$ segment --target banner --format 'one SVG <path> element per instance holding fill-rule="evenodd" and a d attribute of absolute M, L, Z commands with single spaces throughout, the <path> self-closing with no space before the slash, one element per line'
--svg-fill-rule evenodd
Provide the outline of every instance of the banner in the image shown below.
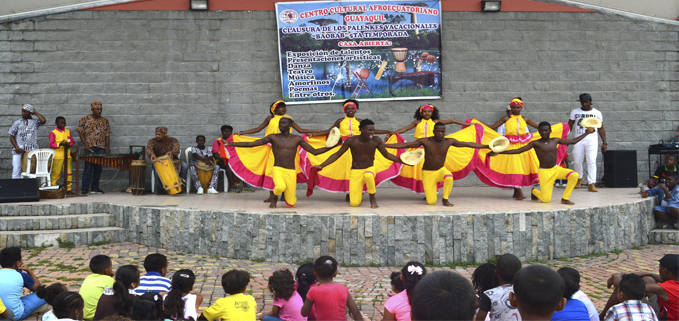
<path fill-rule="evenodd" d="M 283 99 L 286 103 L 303 102 L 335 102 L 347 99 L 375 100 L 441 98 L 441 71 L 440 67 L 441 49 L 440 27 L 441 23 L 441 1 L 331 1 L 285 2 L 276 4 L 281 75 Z"/>

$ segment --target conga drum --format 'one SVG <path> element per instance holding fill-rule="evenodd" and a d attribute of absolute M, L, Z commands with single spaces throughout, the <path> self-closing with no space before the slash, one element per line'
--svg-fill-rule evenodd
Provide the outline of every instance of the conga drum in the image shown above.
<path fill-rule="evenodd" d="M 156 158 L 154 162 L 154 166 L 157 173 L 160 178 L 164 188 L 170 195 L 173 195 L 181 192 L 181 182 L 177 173 L 173 160 L 167 155 L 164 155 Z"/>
<path fill-rule="evenodd" d="M 147 163 L 146 160 L 131 160 L 131 190 L 132 194 L 136 196 L 144 194 L 145 188 L 145 175 Z"/>
<path fill-rule="evenodd" d="M 394 58 L 396 62 L 395 69 L 396 72 L 404 72 L 406 71 L 406 67 L 404 62 L 407 58 L 408 52 L 408 48 L 392 48 L 391 51 Z"/>
<path fill-rule="evenodd" d="M 212 178 L 214 167 L 215 169 L 214 163 L 208 164 L 204 162 L 199 160 L 194 165 L 196 169 L 197 174 L 199 181 L 203 188 L 208 188 L 210 184 Z"/>

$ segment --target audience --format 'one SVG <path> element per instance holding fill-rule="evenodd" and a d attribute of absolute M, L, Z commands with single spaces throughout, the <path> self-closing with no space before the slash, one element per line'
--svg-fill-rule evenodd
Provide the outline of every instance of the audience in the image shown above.
<path fill-rule="evenodd" d="M 67 291 L 59 294 L 53 301 L 53 307 L 54 315 L 60 320 L 83 320 L 84 301 L 81 295 L 77 293 Z"/>
<path fill-rule="evenodd" d="M 101 320 L 107 316 L 115 314 L 123 316 L 130 316 L 133 304 L 137 297 L 136 293 L 134 290 L 139 284 L 140 275 L 137 266 L 133 265 L 126 265 L 119 268 L 115 274 L 115 281 L 112 287 L 106 288 L 99 299 L 94 316 L 93 320 Z"/>
<path fill-rule="evenodd" d="M 183 269 L 175 272 L 172 278 L 172 286 L 170 291 L 164 298 L 164 316 L 168 319 L 191 319 L 195 320 L 199 318 L 197 312 L 203 300 L 203 296 L 199 293 L 193 293 L 193 288 L 195 281 L 195 275 L 191 270 Z"/>
<path fill-rule="evenodd" d="M 307 294 L 310 288 L 316 285 L 317 280 L 314 274 L 314 263 L 306 263 L 299 266 L 296 272 L 295 276 L 296 280 L 295 285 L 296 290 L 300 295 L 300 296 L 305 303 Z M 306 319 L 310 321 L 316 320 L 316 308 L 312 307 Z"/>
<path fill-rule="evenodd" d="M 300 312 L 304 302 L 299 294 L 295 289 L 295 284 L 293 276 L 289 270 L 285 269 L 274 272 L 269 278 L 268 283 L 268 289 L 273 295 L 273 306 L 271 311 L 260 316 L 260 319 L 264 321 L 306 321 L 308 317 L 303 317 Z"/>
<path fill-rule="evenodd" d="M 139 321 L 154 320 L 163 320 L 163 301 L 160 294 L 153 292 L 148 292 L 138 297 L 135 301 L 134 301 L 130 317 L 133 320 Z"/>
<path fill-rule="evenodd" d="M 426 274 L 426 268 L 419 262 L 412 261 L 407 263 L 402 269 L 400 275 L 400 279 L 403 284 L 403 291 L 402 291 L 388 299 L 384 305 L 383 320 L 387 321 L 398 320 L 405 320 L 410 321 L 411 319 L 410 315 L 411 307 L 409 303 L 415 287 Z"/>
<path fill-rule="evenodd" d="M 153 292 L 158 293 L 165 292 L 169 292 L 171 287 L 171 281 L 166 276 L 168 272 L 168 264 L 166 256 L 158 253 L 147 255 L 144 261 L 144 268 L 147 273 L 140 278 L 140 285 L 135 289 L 136 295 L 141 295 L 147 292 Z"/>
<path fill-rule="evenodd" d="M 589 298 L 582 290 L 578 289 L 578 291 L 573 294 L 572 298 L 579 300 L 586 306 L 590 320 L 591 321 L 599 321 L 599 315 L 597 310 L 593 303 Z M 580 286 L 580 273 L 575 269 L 568 267 L 563 267 L 565 268 L 560 268 L 557 272 L 561 274 L 565 274 L 569 275 L 571 279 L 579 288 Z"/>
<path fill-rule="evenodd" d="M 472 285 L 465 278 L 458 274 L 448 271 L 436 271 L 425 276 L 416 286 L 410 299 L 411 315 L 411 320 L 472 320 L 476 309 L 476 297 Z"/>
<path fill-rule="evenodd" d="M 395 293 L 389 295 L 390 297 L 403 291 L 404 290 L 403 281 L 401 278 L 401 272 L 399 271 L 395 271 L 391 273 L 390 277 L 391 291 Z"/>
<path fill-rule="evenodd" d="M 354 320 L 364 320 L 349 291 L 345 285 L 332 282 L 337 273 L 338 262 L 332 256 L 321 256 L 315 261 L 314 268 L 314 273 L 318 280 L 318 284 L 310 289 L 307 294 L 304 304 L 301 311 L 301 316 L 308 316 L 312 307 L 316 307 L 316 320 L 347 320 L 346 313 L 347 306 L 349 308 L 349 312 Z"/>
<path fill-rule="evenodd" d="M 604 319 L 605 321 L 622 320 L 657 320 L 656 314 L 650 306 L 640 301 L 644 298 L 646 290 L 646 285 L 643 279 L 638 275 L 631 273 L 622 276 L 617 287 L 618 298 L 622 303 L 617 304 L 609 309 Z"/>
<path fill-rule="evenodd" d="M 92 320 L 94 316 L 99 299 L 106 288 L 112 287 L 115 283 L 111 258 L 105 255 L 96 255 L 90 259 L 89 267 L 93 274 L 86 277 L 81 286 L 79 292 L 85 303 L 83 311 L 83 320 Z"/>
<path fill-rule="evenodd" d="M 49 286 L 44 287 L 44 299 L 48 305 L 53 306 L 53 302 L 56 297 L 60 294 L 68 291 L 68 288 L 64 285 L 60 283 L 54 283 Z M 42 321 L 54 321 L 58 319 L 54 314 L 53 309 L 43 314 Z M 41 287 L 38 291 L 43 291 Z"/>
<path fill-rule="evenodd" d="M 22 320 L 46 303 L 42 296 L 45 292 L 39 293 L 33 293 L 22 297 L 23 288 L 27 285 L 31 285 L 28 288 L 32 290 L 37 289 L 40 284 L 34 274 L 27 266 L 23 264 L 22 258 L 21 249 L 17 247 L 4 248 L 0 252 L 0 280 L 2 280 L 2 287 L 0 287 L 0 299 L 6 308 L 12 311 L 15 320 Z M 28 274 L 33 283 L 27 283 L 26 276 Z"/>
<path fill-rule="evenodd" d="M 676 155 L 670 155 L 666 155 L 665 160 L 665 164 L 658 167 L 654 173 L 654 174 L 649 180 L 647 184 L 649 189 L 655 187 L 659 183 L 664 183 L 667 176 L 674 173 L 678 173 L 677 166 L 677 162 Z"/>
<path fill-rule="evenodd" d="M 487 315 L 490 314 L 490 320 L 521 320 L 521 317 L 517 309 L 509 304 L 509 294 L 513 289 L 512 285 L 514 276 L 521 268 L 521 262 L 517 257 L 511 254 L 503 254 L 498 259 L 496 269 L 494 273 L 498 279 L 499 286 L 485 291 L 479 295 L 479 309 L 475 319 L 477 321 L 485 320 Z"/>
<path fill-rule="evenodd" d="M 250 279 L 250 275 L 247 271 L 239 270 L 231 270 L 222 275 L 222 286 L 225 292 L 229 294 L 227 297 L 218 299 L 215 303 L 204 310 L 199 319 L 205 319 L 211 321 L 219 319 L 223 321 L 256 321 L 257 305 L 254 298 L 250 295 L 245 295 Z"/>
<path fill-rule="evenodd" d="M 658 204 L 653 209 L 653 213 L 658 226 L 656 227 L 663 229 L 667 229 L 672 228 L 679 229 L 679 184 L 679 174 L 675 173 L 671 173 L 666 176 L 665 183 L 660 183 L 656 186 L 650 189 L 639 192 L 640 195 L 644 198 L 651 196 L 658 196 Z"/>
<path fill-rule="evenodd" d="M 0 300 L 0 321 L 9 321 L 14 320 L 14 316 L 12 311 L 6 308 L 4 304 L 3 305 L 2 300 Z"/>
<path fill-rule="evenodd" d="M 497 276 L 495 273 L 496 266 L 491 263 L 484 263 L 476 268 L 472 274 L 471 279 L 472 285 L 475 291 L 477 299 L 477 306 L 480 304 L 480 296 L 486 291 L 499 286 L 499 281 Z M 490 316 L 486 314 L 486 318 L 483 320 L 490 321 Z M 476 312 L 478 314 L 479 309 L 477 307 Z"/>
<path fill-rule="evenodd" d="M 582 301 L 573 298 L 573 294 L 579 290 L 579 284 L 575 282 L 571 276 L 571 274 L 566 271 L 558 271 L 557 273 L 561 276 L 564 282 L 564 289 L 563 296 L 567 301 L 563 309 L 554 313 L 551 319 L 553 321 L 566 321 L 570 320 L 579 321 L 589 321 L 590 319 L 588 311 L 585 305 Z"/>
<path fill-rule="evenodd" d="M 540 265 L 530 265 L 519 270 L 514 276 L 513 291 L 509 293 L 510 304 L 519 310 L 522 320 L 550 320 L 555 312 L 563 310 L 567 300 L 563 297 L 564 291 L 564 282 L 562 277 L 555 271 L 548 267 Z"/>

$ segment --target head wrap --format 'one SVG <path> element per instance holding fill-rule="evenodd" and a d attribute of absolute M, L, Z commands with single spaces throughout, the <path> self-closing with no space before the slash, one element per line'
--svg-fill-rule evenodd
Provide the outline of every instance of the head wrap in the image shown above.
<path fill-rule="evenodd" d="M 433 113 L 434 109 L 434 106 L 429 104 L 425 105 L 424 105 L 419 108 L 419 114 L 422 115 L 423 111 L 426 110 L 431 110 Z"/>
<path fill-rule="evenodd" d="M 523 108 L 524 104 L 523 103 L 520 99 L 516 98 L 512 100 L 509 105 L 510 107 L 510 108 L 514 106 L 518 106 Z"/>
<path fill-rule="evenodd" d="M 34 107 L 30 104 L 25 104 L 22 108 L 22 109 L 32 113 L 33 111 L 34 113 Z"/>
<path fill-rule="evenodd" d="M 166 128 L 168 127 L 162 126 L 158 126 L 160 127 L 156 127 L 155 132 L 159 132 L 165 134 L 167 134 L 168 129 Z"/>
<path fill-rule="evenodd" d="M 92 102 L 91 104 L 91 107 L 102 107 L 102 102 L 94 101 L 96 102 Z"/>
<path fill-rule="evenodd" d="M 285 103 L 281 100 L 277 100 L 279 101 L 274 102 L 271 107 L 271 113 L 274 114 L 276 109 L 280 103 Z"/>
<path fill-rule="evenodd" d="M 346 111 L 346 107 L 349 106 L 353 106 L 357 109 L 358 109 L 357 105 L 355 105 L 357 104 L 351 101 L 347 101 L 349 102 L 344 103 L 343 107 L 343 111 Z"/>

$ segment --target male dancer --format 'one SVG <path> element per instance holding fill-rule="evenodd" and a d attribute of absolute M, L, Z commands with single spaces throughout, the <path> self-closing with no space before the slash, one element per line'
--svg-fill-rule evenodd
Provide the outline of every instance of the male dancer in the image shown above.
<path fill-rule="evenodd" d="M 360 135 L 349 137 L 338 151 L 321 164 L 314 166 L 320 171 L 326 166 L 334 162 L 349 149 L 351 149 L 352 161 L 352 167 L 350 177 L 349 198 L 351 206 L 359 206 L 362 200 L 363 185 L 367 185 L 368 192 L 370 197 L 371 208 L 378 208 L 375 198 L 376 189 L 375 186 L 375 179 L 376 171 L 374 167 L 375 152 L 376 148 L 386 158 L 394 162 L 403 163 L 399 158 L 387 152 L 385 146 L 380 138 L 374 135 L 375 133 L 374 122 L 368 119 L 363 119 L 359 125 Z"/>
<path fill-rule="evenodd" d="M 575 188 L 579 188 L 584 178 L 583 173 L 583 161 L 586 155 L 587 167 L 587 178 L 588 190 L 594 193 L 598 191 L 595 186 L 597 175 L 597 167 L 596 165 L 598 141 L 596 135 L 592 135 L 575 145 L 573 149 L 574 164 L 574 168 L 580 177 L 576 184 Z M 603 118 L 601 112 L 592 107 L 592 98 L 590 94 L 584 93 L 579 96 L 579 100 L 581 104 L 581 108 L 575 109 L 571 112 L 568 124 L 575 136 L 584 134 L 587 129 L 580 125 L 583 118 L 594 117 L 603 122 Z M 605 130 L 602 124 L 602 128 L 595 129 L 599 134 L 603 142 L 601 149 L 602 153 L 605 153 L 607 149 L 607 143 Z"/>
<path fill-rule="evenodd" d="M 324 153 L 335 147 L 315 149 L 301 137 L 290 133 L 290 129 L 293 124 L 292 118 L 287 115 L 283 115 L 279 122 L 279 134 L 271 134 L 262 139 L 251 142 L 226 142 L 227 146 L 240 147 L 255 147 L 271 143 L 271 145 L 275 160 L 273 168 L 272 176 L 274 184 L 273 197 L 270 203 L 270 208 L 276 208 L 278 198 L 281 193 L 285 193 L 285 202 L 288 207 L 294 207 L 297 200 L 296 194 L 297 174 L 295 168 L 295 159 L 298 150 L 298 146 L 300 146 L 310 153 L 316 155 Z"/>
<path fill-rule="evenodd" d="M 434 126 L 433 130 L 434 136 L 432 137 L 417 139 L 416 141 L 407 143 L 385 144 L 385 148 L 393 148 L 397 149 L 406 148 L 416 148 L 424 145 L 425 156 L 422 171 L 422 181 L 427 203 L 430 205 L 435 205 L 437 198 L 437 183 L 444 182 L 442 205 L 450 207 L 454 205 L 447 200 L 453 188 L 453 174 L 444 166 L 449 148 L 452 146 L 458 147 L 483 148 L 489 148 L 489 146 L 476 143 L 459 141 L 453 138 L 445 138 L 446 132 L 445 126 L 442 122 L 438 122 Z M 496 154 L 492 153 L 488 154 L 492 156 Z"/>
<path fill-rule="evenodd" d="M 585 133 L 574 139 L 570 139 L 550 138 L 551 131 L 551 125 L 547 122 L 541 122 L 538 126 L 538 132 L 541 136 L 541 139 L 532 141 L 526 145 L 518 149 L 502 152 L 499 154 L 519 154 L 534 148 L 540 164 L 538 174 L 540 186 L 540 190 L 533 188 L 531 195 L 531 200 L 539 200 L 548 204 L 551 200 L 554 183 L 557 179 L 567 179 L 567 184 L 561 202 L 562 204 L 573 205 L 575 204 L 569 200 L 572 192 L 578 179 L 578 173 L 572 170 L 560 167 L 556 164 L 557 154 L 557 144 L 569 145 L 577 143 L 595 130 L 587 127 Z"/>

